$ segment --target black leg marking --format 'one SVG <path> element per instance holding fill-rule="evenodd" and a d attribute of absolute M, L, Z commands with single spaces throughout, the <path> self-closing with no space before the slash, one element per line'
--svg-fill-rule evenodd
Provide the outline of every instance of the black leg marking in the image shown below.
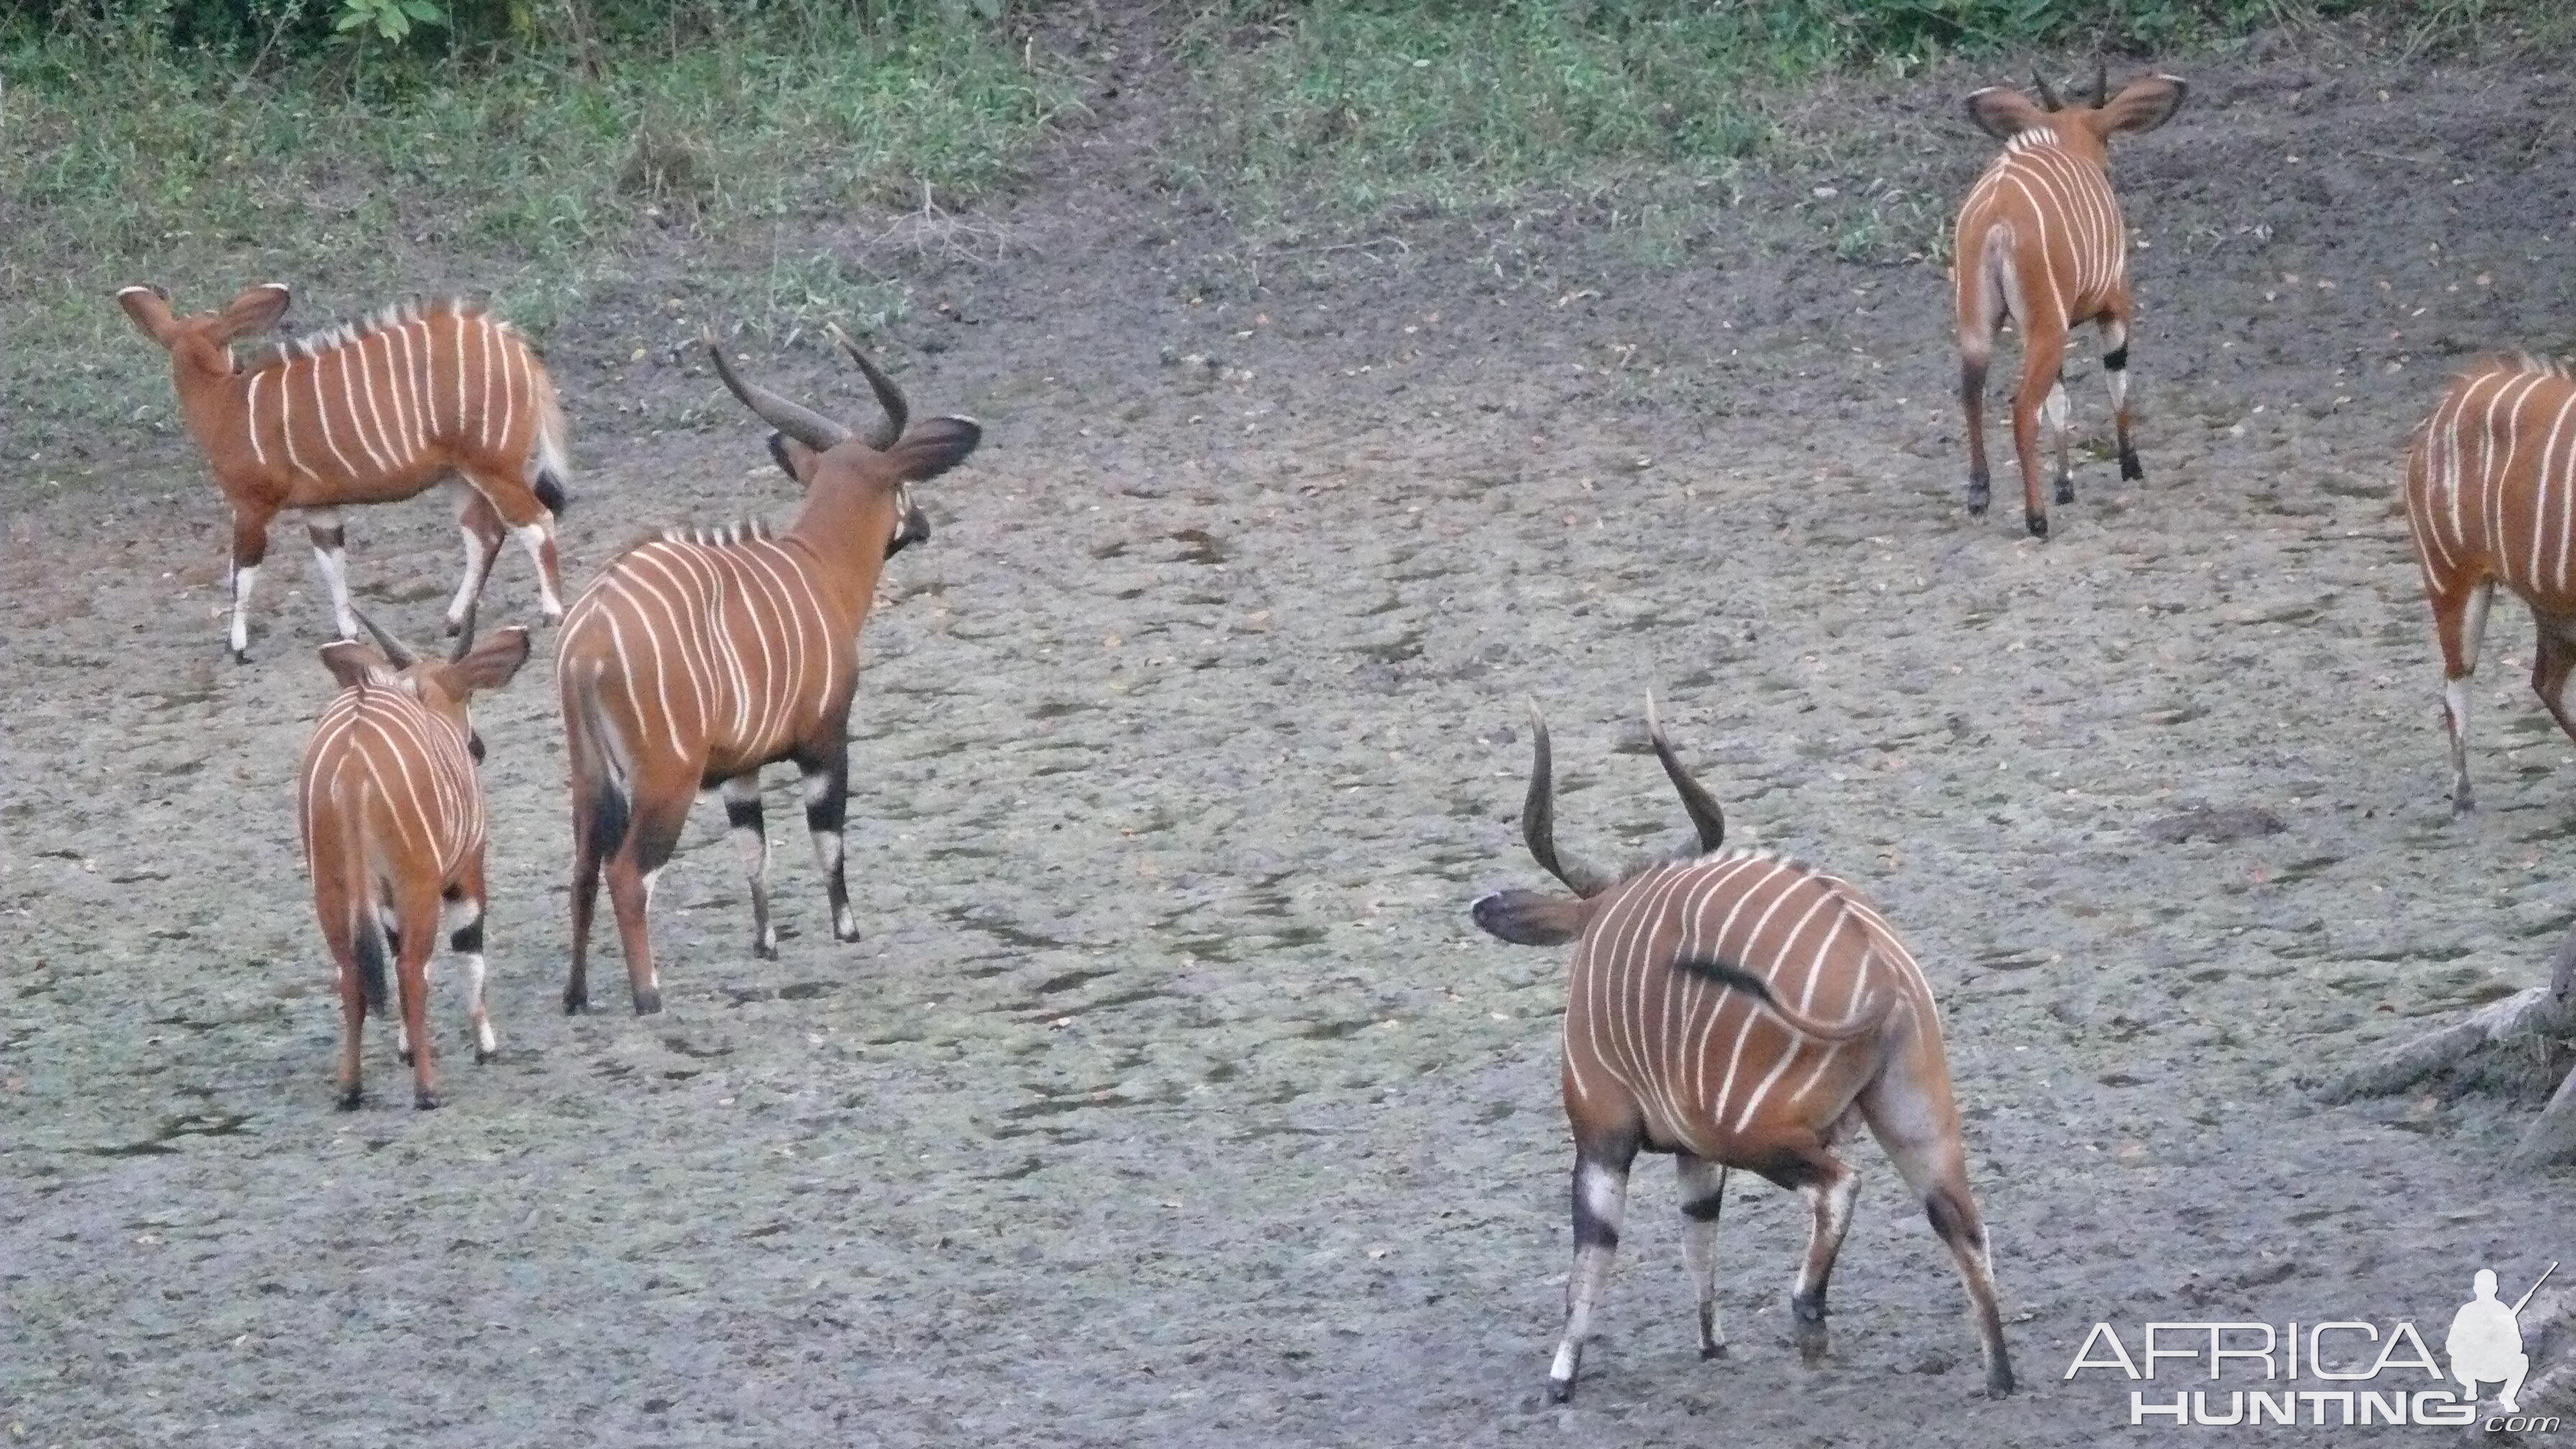
<path fill-rule="evenodd" d="M 845 831 L 847 804 L 847 762 L 845 753 L 805 769 L 806 821 L 824 875 L 835 940 L 854 943 L 861 938 L 847 900 Z"/>
<path fill-rule="evenodd" d="M 326 527 L 308 528 L 309 539 L 314 549 L 326 551 L 344 550 L 345 544 L 345 530 L 343 525 L 334 524 Z"/>
<path fill-rule="evenodd" d="M 728 825 L 741 850 L 754 916 L 754 954 L 763 959 L 777 959 L 778 953 L 771 914 L 767 880 L 768 845 L 757 771 L 725 781 L 722 787 Z"/>
<path fill-rule="evenodd" d="M 484 950 L 484 921 L 479 917 L 472 922 L 455 930 L 450 936 L 450 949 L 459 954 L 481 954 Z"/>
<path fill-rule="evenodd" d="M 2127 368 L 2129 354 L 2126 342 L 2103 355 L 2103 364 L 2106 369 L 2112 371 L 2121 371 Z"/>

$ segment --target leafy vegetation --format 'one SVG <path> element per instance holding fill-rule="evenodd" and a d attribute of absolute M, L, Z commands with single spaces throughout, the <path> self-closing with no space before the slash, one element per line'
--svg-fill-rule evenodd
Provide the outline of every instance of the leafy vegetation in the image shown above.
<path fill-rule="evenodd" d="M 904 289 L 826 238 L 853 216 L 911 214 L 954 230 L 954 211 L 1008 183 L 1075 90 L 1074 61 L 1051 61 L 1046 27 L 1089 28 L 1099 12 L 1074 0 L 0 0 L 0 290 L 13 304 L 0 388 L 15 400 L 4 446 L 168 407 L 157 367 L 139 367 L 109 293 L 132 280 L 162 281 L 188 306 L 213 305 L 241 283 L 281 276 L 353 307 L 419 289 L 487 295 L 537 334 L 609 288 L 686 286 L 696 316 L 714 308 L 783 331 L 824 312 L 864 321 L 902 308 Z M 1828 73 L 1907 77 L 1954 55 L 2140 59 L 2227 45 L 2255 30 L 2349 16 L 2409 51 L 2506 47 L 2537 54 L 2576 39 L 2576 11 L 2546 0 L 1728 0 L 1196 0 L 1153 14 L 1189 67 L 1201 123 L 1173 125 L 1160 160 L 1168 180 L 1224 204 L 1260 235 L 1319 216 L 1330 226 L 1522 204 L 1549 195 L 1603 199 L 1615 243 L 1670 264 L 1753 167 L 1816 159 L 1778 120 L 1799 88 Z M 1818 245 L 1848 260 L 1898 260 L 1935 249 L 1946 202 L 1911 177 L 1885 177 L 1807 205 Z"/>
<path fill-rule="evenodd" d="M 660 28 L 591 32 L 590 49 L 561 31 L 531 31 L 522 44 L 491 44 L 492 16 L 458 3 L 451 28 L 416 22 L 398 46 L 373 23 L 304 37 L 307 6 L 293 0 L 183 1 L 0 31 L 0 291 L 13 299 L 11 346 L 0 353 L 0 390 L 87 425 L 168 407 L 161 368 L 140 365 L 110 293 L 128 282 L 160 281 L 187 307 L 216 306 L 244 283 L 279 277 L 354 308 L 422 289 L 489 296 L 538 335 L 589 294 L 630 274 L 635 253 L 716 240 L 766 263 L 713 269 L 700 280 L 702 302 L 759 323 L 794 325 L 822 312 L 862 321 L 901 305 L 901 289 L 815 241 L 817 218 L 963 204 L 1009 179 L 1068 92 L 1067 82 L 992 26 L 944 24 L 936 7 L 675 6 Z M 96 375 L 106 386 L 37 388 L 67 367 Z M 21 412 L 7 446 L 23 457 Z M 376 9 L 341 0 L 333 15 Z"/>

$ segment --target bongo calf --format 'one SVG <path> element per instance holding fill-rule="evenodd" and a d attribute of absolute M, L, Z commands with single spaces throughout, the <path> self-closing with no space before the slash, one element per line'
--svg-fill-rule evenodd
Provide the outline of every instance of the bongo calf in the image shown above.
<path fill-rule="evenodd" d="M 519 536 L 538 569 L 542 614 L 550 621 L 562 615 L 554 522 L 566 505 L 565 423 L 551 381 L 528 344 L 508 324 L 458 302 L 384 309 L 360 326 L 337 328 L 234 358 L 231 342 L 274 325 L 290 302 L 284 285 L 248 288 L 222 312 L 174 317 L 159 286 L 128 286 L 117 298 L 139 330 L 169 350 L 180 407 L 233 511 L 229 644 L 236 661 L 247 662 L 247 606 L 276 513 L 301 509 L 341 639 L 357 638 L 346 578 L 341 505 L 406 500 L 449 475 L 459 480 L 458 518 L 466 550 L 466 574 L 445 618 L 448 634 L 463 633 L 507 530 Z"/>
<path fill-rule="evenodd" d="M 505 628 L 476 645 L 468 632 L 446 661 L 426 662 L 360 615 L 383 649 L 344 640 L 321 649 L 323 662 L 344 687 L 323 710 L 299 774 L 299 819 L 320 928 L 336 964 L 344 1027 L 337 1077 L 343 1110 L 361 1105 L 360 1042 L 364 1013 L 388 1011 L 387 958 L 391 953 L 399 994 L 398 1044 L 415 1070 L 415 1106 L 436 1108 L 438 1080 L 426 1025 L 428 966 L 435 931 L 443 926 L 463 968 L 479 1064 L 498 1052 L 484 1000 L 485 823 L 476 766 L 484 752 L 466 714 L 471 693 L 505 685 L 530 654 L 527 630 Z"/>
<path fill-rule="evenodd" d="M 2068 404 L 2060 373 L 2071 327 L 2087 321 L 2098 323 L 2105 373 L 2115 414 L 2121 476 L 2133 480 L 2144 476 L 2131 442 L 2125 371 L 2131 302 L 2126 273 L 2127 236 L 2107 174 L 2109 138 L 2116 133 L 2149 131 L 2169 119 L 2184 101 L 2186 84 L 2171 76 L 2142 76 L 2111 96 L 2106 73 L 2098 68 L 2090 107 L 2065 107 L 2043 80 L 2038 82 L 2042 105 L 2004 86 L 1978 90 L 1966 99 L 1971 119 L 2006 146 L 1970 191 L 1956 220 L 1953 273 L 1962 400 L 1970 455 L 1969 510 L 1982 516 L 1991 495 L 1982 419 L 1987 372 L 1999 326 L 2009 316 L 2022 332 L 2023 368 L 2013 412 L 2016 455 L 2025 484 L 2026 524 L 2033 537 L 2047 537 L 2048 523 L 2039 485 L 2038 428 L 2044 411 L 2056 452 L 2055 502 L 2075 500 L 2068 451 Z"/>

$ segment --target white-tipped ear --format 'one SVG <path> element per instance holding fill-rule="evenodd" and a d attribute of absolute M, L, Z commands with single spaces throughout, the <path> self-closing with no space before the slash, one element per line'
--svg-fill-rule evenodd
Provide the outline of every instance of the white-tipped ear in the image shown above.
<path fill-rule="evenodd" d="M 134 285 L 121 289 L 117 294 L 117 302 L 140 332 L 155 342 L 167 347 L 177 327 L 162 289 L 153 285 Z"/>
<path fill-rule="evenodd" d="M 291 293 L 284 284 L 266 283 L 246 289 L 224 310 L 215 329 L 218 343 L 227 343 L 237 338 L 265 331 L 275 326 L 285 313 L 291 301 Z"/>

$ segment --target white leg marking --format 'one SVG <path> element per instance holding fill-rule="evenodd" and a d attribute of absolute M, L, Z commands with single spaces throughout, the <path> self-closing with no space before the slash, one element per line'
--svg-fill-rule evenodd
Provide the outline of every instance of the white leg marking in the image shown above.
<path fill-rule="evenodd" d="M 232 610 L 229 639 L 232 650 L 237 656 L 246 654 L 247 642 L 247 605 L 252 593 L 259 567 L 255 564 L 236 568 L 232 578 Z"/>
<path fill-rule="evenodd" d="M 1567 1316 L 1563 1334 L 1549 1372 L 1560 1395 L 1568 1390 L 1578 1368 L 1582 1345 L 1590 1337 L 1592 1316 L 1607 1279 L 1615 1254 L 1615 1246 L 1580 1245 L 1569 1284 Z M 1587 1161 L 1578 1168 L 1578 1184 L 1587 1212 L 1615 1234 L 1622 1223 L 1627 1183 L 1626 1175 Z"/>
<path fill-rule="evenodd" d="M 536 565 L 540 592 L 540 606 L 543 617 L 549 621 L 557 621 L 562 617 L 563 607 L 555 592 L 545 566 L 544 547 L 551 537 L 551 524 L 542 517 L 539 521 L 513 530 Z"/>
<path fill-rule="evenodd" d="M 486 549 L 482 540 L 471 526 L 460 523 L 466 557 L 466 567 L 458 592 L 445 616 L 448 624 L 454 626 L 461 625 L 467 611 L 479 593 L 492 562 L 493 551 Z"/>

